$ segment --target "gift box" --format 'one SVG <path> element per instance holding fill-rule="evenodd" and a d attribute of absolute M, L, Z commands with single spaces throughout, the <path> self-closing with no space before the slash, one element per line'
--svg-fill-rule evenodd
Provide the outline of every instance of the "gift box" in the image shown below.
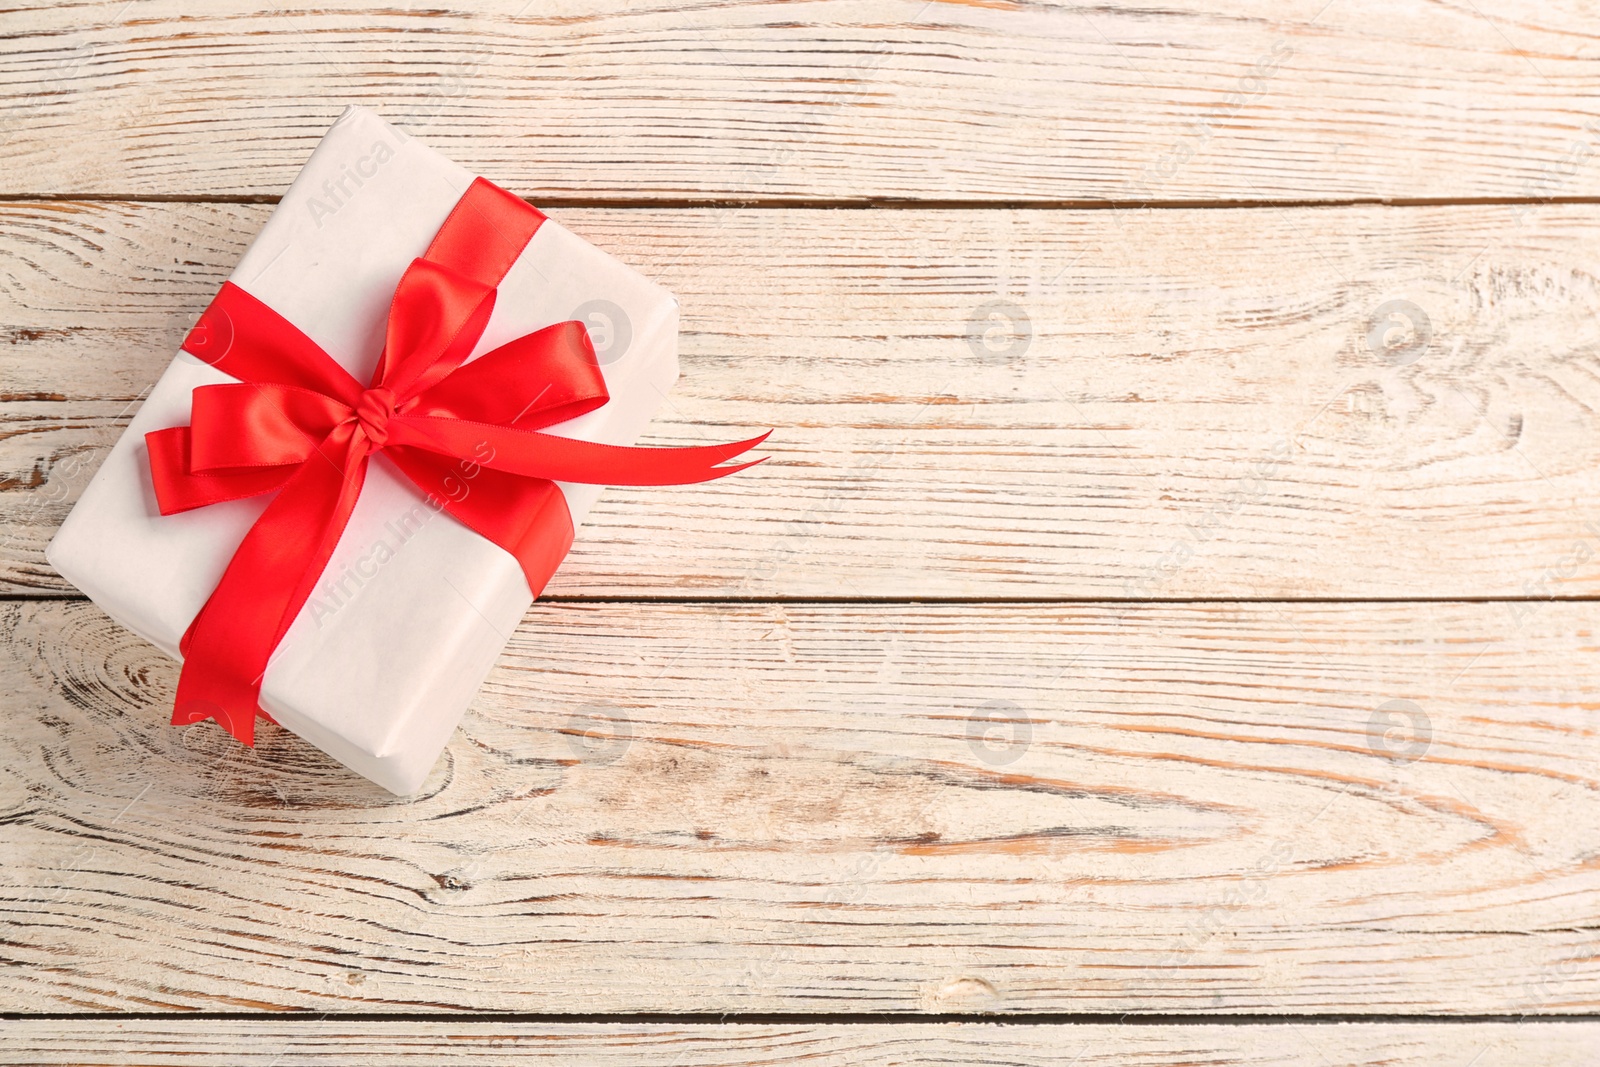
<path fill-rule="evenodd" d="M 547 464 L 523 445 L 537 438 L 548 452 L 553 438 L 626 447 L 639 436 L 677 377 L 677 302 L 665 289 L 359 107 L 350 107 L 326 134 L 197 327 L 153 389 L 47 549 L 50 563 L 114 619 L 176 658 L 202 643 L 210 660 L 228 661 L 233 633 L 277 595 L 288 599 L 263 670 L 255 671 L 261 711 L 360 774 L 399 795 L 420 789 L 500 651 L 561 557 L 606 482 L 625 483 L 635 454 L 697 451 L 628 449 L 610 471 L 575 481 L 535 477 L 614 454 L 574 445 L 578 458 Z M 433 290 L 426 269 L 468 294 L 461 316 L 482 332 L 463 361 L 447 352 L 467 334 L 445 336 L 431 382 L 455 359 L 464 375 L 480 359 L 508 366 L 536 416 L 495 414 L 514 429 L 484 429 L 484 413 L 512 397 L 485 375 L 423 396 L 481 391 L 458 405 L 468 420 L 449 427 L 450 405 L 405 399 L 404 333 L 433 330 Z M 267 563 L 246 559 L 264 527 L 283 524 L 295 490 L 273 449 L 308 467 L 297 478 L 344 477 L 342 532 L 332 522 L 320 573 L 312 566 L 292 594 L 269 571 L 221 603 L 237 572 Z M 254 351 L 257 317 L 297 344 L 301 334 L 359 383 L 377 383 L 359 395 L 337 370 L 319 371 L 343 401 L 275 381 L 274 354 Z M 537 391 L 527 379 L 542 356 L 522 358 L 523 345 L 559 343 L 572 366 Z M 487 270 L 492 294 L 480 304 L 451 268 L 472 272 L 499 253 L 506 261 Z M 203 487 L 250 479 L 258 469 L 272 487 L 233 499 Z M 271 438 L 310 424 L 330 436 L 311 446 Z M 417 435 L 477 426 L 477 444 L 458 433 L 447 448 Z M 199 659 L 184 667 L 176 721 L 185 721 L 184 692 Z M 478 532 L 516 510 L 515 531 Z M 588 327 L 582 346 L 558 325 L 576 320 Z M 384 447 L 386 437 L 403 429 L 415 447 Z M 188 719 L 228 716 L 204 702 Z M 249 739 L 252 709 L 230 728 Z M 488 509 L 491 488 L 516 507 Z M 395 325 L 403 303 L 420 326 Z M 663 475 L 628 484 L 701 480 Z M 172 504 L 193 483 L 200 498 Z M 232 373 L 250 359 L 257 361 L 242 381 Z M 345 471 L 318 474 L 320 460 Z"/>

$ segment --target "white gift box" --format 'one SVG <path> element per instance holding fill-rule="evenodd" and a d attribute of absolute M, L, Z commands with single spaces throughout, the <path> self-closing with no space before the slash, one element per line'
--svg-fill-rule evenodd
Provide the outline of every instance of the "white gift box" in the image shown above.
<path fill-rule="evenodd" d="M 281 642 L 262 680 L 260 705 L 281 724 L 362 775 L 399 795 L 419 789 L 533 597 L 515 558 L 425 502 L 423 494 L 380 454 L 374 458 L 356 508 L 314 593 Z M 364 383 L 370 379 L 380 351 L 389 304 L 403 272 L 423 252 L 475 176 L 413 140 L 367 109 L 350 107 L 326 134 L 231 276 L 231 281 L 274 309 Z M 157 509 L 143 436 L 149 431 L 188 424 L 192 389 L 235 380 L 189 353 L 177 354 L 48 547 L 50 563 L 114 619 L 178 659 L 180 639 L 215 588 L 239 543 L 271 498 L 268 494 L 163 517 Z M 594 442 L 633 445 L 677 378 L 677 305 L 671 293 L 547 219 L 501 282 L 492 318 L 471 358 L 550 324 L 576 318 L 588 323 L 611 400 L 593 412 L 544 431 Z M 602 492 L 599 486 L 559 483 L 576 527 Z"/>

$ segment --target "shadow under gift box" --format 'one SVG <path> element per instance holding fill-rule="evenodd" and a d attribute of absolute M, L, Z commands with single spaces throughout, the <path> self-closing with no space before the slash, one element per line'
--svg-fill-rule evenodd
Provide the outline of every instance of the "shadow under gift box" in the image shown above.
<path fill-rule="evenodd" d="M 331 561 L 267 667 L 260 705 L 285 727 L 372 781 L 402 796 L 420 788 L 501 650 L 533 601 L 527 579 L 514 557 L 429 504 L 421 491 L 379 453 Z M 351 106 L 329 130 L 235 270 L 230 280 L 280 313 L 364 384 L 370 379 L 382 346 L 389 304 L 404 270 L 423 252 L 475 176 L 361 108 Z M 180 639 L 215 587 L 240 541 L 272 497 L 268 494 L 165 517 L 158 513 L 144 441 L 148 431 L 188 424 L 192 389 L 236 380 L 189 353 L 180 353 L 163 375 L 46 550 L 50 563 L 113 618 L 177 659 Z M 599 409 L 544 431 L 590 441 L 629 446 L 641 434 L 677 377 L 677 304 L 671 293 L 547 219 L 500 284 L 492 318 L 471 358 L 599 304 L 612 336 L 595 339 L 610 400 Z M 558 483 L 576 527 L 602 492 L 600 486 Z M 472 492 L 471 464 L 462 465 L 459 492 Z"/>

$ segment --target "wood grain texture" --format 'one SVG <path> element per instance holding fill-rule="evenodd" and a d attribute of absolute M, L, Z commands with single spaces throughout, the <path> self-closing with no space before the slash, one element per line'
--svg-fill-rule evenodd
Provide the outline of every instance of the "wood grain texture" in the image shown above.
<path fill-rule="evenodd" d="M 857 1063 L 1474 1065 L 1592 1063 L 1600 1013 L 1600 630 L 1599 580 L 1600 216 L 1600 172 L 1592 14 L 1582 3 L 1182 0 L 1170 3 L 829 2 L 399 5 L 357 0 L 295 11 L 236 1 L 112 0 L 0 11 L 0 596 L 65 593 L 42 547 L 270 206 L 152 200 L 273 200 L 346 102 L 366 103 L 471 168 L 561 210 L 561 218 L 683 298 L 685 378 L 650 440 L 686 444 L 729 428 L 776 426 L 769 465 L 716 486 L 609 493 L 550 592 L 525 620 L 423 793 L 396 800 L 279 729 L 241 750 L 212 729 L 163 726 L 177 668 L 82 601 L 0 600 L 0 1012 L 85 1012 L 84 1017 L 0 1020 L 0 1063 L 191 1063 Z M 1293 1013 L 1540 1017 L 1536 1022 L 1191 1025 L 743 1024 L 338 1019 L 338 1013 Z M 1399 199 L 1455 206 L 1228 209 L 1223 204 Z M 95 1014 L 200 1009 L 254 1018 L 115 1021 Z M 773 205 L 895 201 L 933 203 L 835 212 Z"/>
<path fill-rule="evenodd" d="M 1575 1013 L 1600 1007 L 1600 835 L 1594 703 L 1600 664 L 1593 603 L 1455 604 L 1008 606 L 565 604 L 533 609 L 421 795 L 391 798 L 277 728 L 246 751 L 210 727 L 165 727 L 176 667 L 83 602 L 39 601 L 5 605 L 0 853 L 5 855 L 0 1010 L 1179 1012 Z"/>
<path fill-rule="evenodd" d="M 1595 1023 L 1450 1024 L 1146 1025 L 1044 1025 L 975 1023 L 823 1025 L 587 1024 L 441 1022 L 353 1022 L 332 1018 L 320 1020 L 185 1021 L 35 1020 L 0 1023 L 0 1063 L 40 1065 L 94 1064 L 121 1067 L 313 1067 L 356 1063 L 369 1067 L 448 1063 L 462 1066 L 538 1062 L 590 1067 L 740 1067 L 755 1063 L 777 1067 L 902 1067 L 906 1064 L 1110 1067 L 1257 1067 L 1312 1062 L 1330 1067 L 1464 1067 L 1468 1064 L 1538 1064 L 1544 1067 L 1591 1065 L 1600 1030 Z"/>
<path fill-rule="evenodd" d="M 764 467 L 704 487 L 609 491 L 549 591 L 564 596 L 873 597 L 1535 597 L 1600 594 L 1600 441 L 1593 432 L 1600 399 L 1600 216 L 1584 205 L 1513 207 L 1108 211 L 565 210 L 561 220 L 673 288 L 683 301 L 684 376 L 648 440 L 688 444 L 776 426 Z M 60 202 L 0 205 L 4 397 L 0 397 L 0 576 L 14 592 L 67 591 L 42 559 L 43 546 L 138 400 L 270 210 L 264 206 Z M 997 300 L 1021 309 L 1026 329 L 979 313 Z M 1426 318 L 1425 345 L 1404 328 L 1407 306 Z"/>
<path fill-rule="evenodd" d="M 345 102 L 368 104 L 469 167 L 543 198 L 688 198 L 1119 200 L 1594 196 L 1600 193 L 1600 126 L 1593 123 L 1594 40 L 1591 10 L 1577 2 L 1436 3 L 1425 0 L 1190 0 L 1154 5 L 1118 0 L 1101 4 L 904 2 L 661 3 L 624 11 L 588 0 L 530 6 L 523 0 L 418 7 L 362 0 L 298 10 L 230 0 L 106 2 L 12 8 L 1 17 L 0 87 L 7 113 L 0 193 L 278 195 Z"/>

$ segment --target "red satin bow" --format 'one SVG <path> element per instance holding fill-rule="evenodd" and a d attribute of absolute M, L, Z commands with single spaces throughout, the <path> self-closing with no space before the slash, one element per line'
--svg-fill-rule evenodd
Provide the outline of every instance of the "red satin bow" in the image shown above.
<path fill-rule="evenodd" d="M 586 330 L 578 321 L 563 322 L 512 341 L 463 366 L 490 319 L 498 284 L 545 217 L 521 200 L 480 178 L 468 189 L 423 256 L 412 263 L 399 283 L 388 316 L 385 344 L 370 386 L 365 388 L 308 337 L 252 295 L 226 282 L 183 347 L 240 381 L 194 389 L 190 425 L 151 432 L 146 438 L 157 500 L 163 516 L 274 490 L 278 493 L 240 543 L 219 584 L 180 642 L 184 657 L 173 723 L 214 719 L 246 744 L 252 744 L 261 681 L 272 653 L 310 595 L 349 520 L 373 454 L 381 451 L 439 507 L 518 558 L 535 596 L 570 546 L 572 529 L 564 498 L 552 481 L 629 485 L 685 484 L 718 478 L 753 465 L 715 466 L 759 444 L 766 435 L 727 445 L 661 449 L 594 444 L 537 432 L 603 405 L 609 399 Z M 470 493 L 452 493 L 464 475 L 473 479 Z"/>

